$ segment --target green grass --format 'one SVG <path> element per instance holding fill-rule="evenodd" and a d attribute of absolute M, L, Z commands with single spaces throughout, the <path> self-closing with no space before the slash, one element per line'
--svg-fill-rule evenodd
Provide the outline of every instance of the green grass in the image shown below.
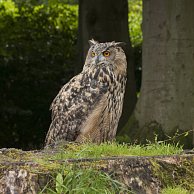
<path fill-rule="evenodd" d="M 143 145 L 131 145 L 127 144 L 109 143 L 104 143 L 99 145 L 95 144 L 80 144 L 82 145 L 74 144 L 67 144 L 64 149 L 63 147 L 57 154 L 51 156 L 50 160 L 51 159 L 55 160 L 60 159 L 68 159 L 73 158 L 77 159 L 82 158 L 99 158 L 104 157 L 125 156 L 149 156 L 164 155 L 168 155 L 179 154 L 183 151 L 181 146 L 170 144 L 169 144 L 162 142 L 156 142 L 158 143 Z"/>
<path fill-rule="evenodd" d="M 55 186 L 53 189 L 47 188 L 40 193 L 55 194 L 60 194 L 64 193 L 73 194 L 97 194 L 101 193 L 106 194 L 130 193 L 131 193 L 123 184 L 115 180 L 109 175 L 103 172 L 90 168 L 86 169 L 71 168 L 67 168 L 61 172 L 57 174 L 56 178 L 54 178 Z"/>
<path fill-rule="evenodd" d="M 162 190 L 161 194 L 190 194 L 190 192 L 189 191 L 185 189 L 180 186 L 176 186 L 174 187 L 168 187 Z"/>

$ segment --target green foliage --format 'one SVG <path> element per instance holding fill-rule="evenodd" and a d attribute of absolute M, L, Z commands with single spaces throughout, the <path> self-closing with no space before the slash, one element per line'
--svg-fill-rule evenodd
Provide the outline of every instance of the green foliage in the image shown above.
<path fill-rule="evenodd" d="M 136 47 L 142 44 L 142 38 L 143 40 L 141 27 L 142 23 L 142 0 L 130 0 L 128 1 L 129 11 L 128 17 L 129 27 L 129 32 L 133 48 L 134 47 Z"/>
<path fill-rule="evenodd" d="M 90 167 L 91 168 L 87 168 L 69 167 L 65 167 L 62 172 L 59 172 L 56 177 L 54 181 L 55 183 L 55 189 L 45 188 L 46 193 L 59 194 L 63 193 L 76 194 L 93 194 L 104 193 L 108 194 L 125 193 L 130 193 L 130 191 L 121 183 L 114 179 L 109 175 L 107 173 L 96 170 Z"/>
<path fill-rule="evenodd" d="M 59 159 L 62 160 L 70 158 L 94 158 L 118 156 L 147 156 L 162 155 L 166 155 L 179 154 L 182 152 L 182 148 L 177 145 L 169 144 L 168 144 L 164 142 L 155 142 L 157 143 L 152 143 L 145 145 L 132 145 L 128 144 L 108 143 L 103 143 L 99 145 L 95 144 L 80 144 L 82 145 L 74 144 L 67 144 L 64 149 L 63 147 L 59 153 L 55 154 L 48 159 L 57 160 Z"/>
<path fill-rule="evenodd" d="M 63 177 L 61 173 L 58 173 L 56 177 L 56 189 L 57 193 L 62 193 L 63 191 L 63 181 L 64 183 Z"/>
<path fill-rule="evenodd" d="M 162 194 L 190 194 L 190 192 L 180 186 L 175 186 L 177 187 L 168 187 L 163 189 L 161 193 Z"/>
<path fill-rule="evenodd" d="M 0 89 L 1 106 L 0 104 L 0 147 L 6 146 L 23 148 L 28 149 L 34 147 L 35 144 L 39 146 L 45 137 L 45 133 L 48 129 L 49 124 L 50 112 L 48 111 L 50 103 L 60 88 L 62 84 L 68 81 L 73 74 L 73 58 L 75 54 L 75 47 L 77 36 L 77 6 L 71 6 L 55 1 L 47 1 L 47 4 L 40 4 L 34 5 L 26 1 L 21 1 L 16 4 L 11 0 L 4 0 L 0 2 Z"/>
<path fill-rule="evenodd" d="M 142 63 L 142 43 L 143 39 L 142 30 L 142 0 L 128 0 L 128 6 L 129 14 L 128 12 L 129 32 L 130 38 L 133 50 L 134 55 L 134 59 L 135 73 L 136 84 L 137 94 L 140 90 L 141 84 Z"/>

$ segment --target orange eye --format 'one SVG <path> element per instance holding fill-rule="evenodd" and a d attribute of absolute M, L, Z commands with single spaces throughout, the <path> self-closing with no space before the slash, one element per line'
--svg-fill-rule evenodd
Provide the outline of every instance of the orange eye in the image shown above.
<path fill-rule="evenodd" d="M 105 51 L 104 50 L 103 55 L 106 57 L 110 56 L 110 52 L 109 51 Z"/>
<path fill-rule="evenodd" d="M 91 56 L 94 57 L 96 55 L 95 52 L 92 51 Z"/>

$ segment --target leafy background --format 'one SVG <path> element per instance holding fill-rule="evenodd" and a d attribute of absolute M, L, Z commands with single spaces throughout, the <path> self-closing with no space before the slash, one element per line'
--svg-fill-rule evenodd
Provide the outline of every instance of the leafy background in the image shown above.
<path fill-rule="evenodd" d="M 74 68 L 76 64 L 77 49 L 78 17 L 78 1 L 69 0 L 44 0 L 40 1 L 30 0 L 25 1 L 19 0 L 1 0 L 0 3 L 0 100 L 0 147 L 15 147 L 25 149 L 36 149 L 42 147 L 50 122 L 50 116 L 49 107 L 52 100 L 58 92 L 62 85 L 66 83 L 74 74 Z M 142 35 L 141 31 L 142 13 L 142 0 L 129 0 L 129 32 L 135 55 L 136 79 L 139 91 L 141 80 L 141 53 Z"/>

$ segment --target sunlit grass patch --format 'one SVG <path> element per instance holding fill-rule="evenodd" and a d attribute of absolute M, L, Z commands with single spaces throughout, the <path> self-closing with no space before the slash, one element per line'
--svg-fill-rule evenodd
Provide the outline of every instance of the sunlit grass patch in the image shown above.
<path fill-rule="evenodd" d="M 190 192 L 189 191 L 185 189 L 180 186 L 177 186 L 173 187 L 168 187 L 163 189 L 161 193 L 162 194 L 190 194 Z"/>
<path fill-rule="evenodd" d="M 160 142 L 152 143 L 145 145 L 137 145 L 123 144 L 119 144 L 115 142 L 116 143 L 103 143 L 99 145 L 90 143 L 86 144 L 68 144 L 63 148 L 61 148 L 59 152 L 51 156 L 51 159 L 57 160 L 58 159 L 68 159 L 73 158 L 77 159 L 82 158 L 94 158 L 124 156 L 147 156 L 164 155 L 168 155 L 179 154 L 183 151 L 181 146 L 173 144 L 169 144 L 164 142 Z"/>

